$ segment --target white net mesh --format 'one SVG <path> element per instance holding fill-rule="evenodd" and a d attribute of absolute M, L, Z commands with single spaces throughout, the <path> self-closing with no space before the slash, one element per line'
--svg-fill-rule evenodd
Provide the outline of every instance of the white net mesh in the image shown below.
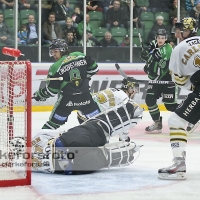
<path fill-rule="evenodd" d="M 22 61 L 4 62 L 0 61 L 0 181 L 3 180 L 22 179 L 20 178 L 26 177 L 26 167 L 20 168 L 16 165 L 14 165 L 13 159 L 10 159 L 9 154 L 11 153 L 10 142 L 14 137 L 18 136 L 23 138 L 27 138 L 27 100 L 26 102 L 27 96 L 27 71 L 26 62 Z M 19 158 L 16 162 L 20 162 Z"/>

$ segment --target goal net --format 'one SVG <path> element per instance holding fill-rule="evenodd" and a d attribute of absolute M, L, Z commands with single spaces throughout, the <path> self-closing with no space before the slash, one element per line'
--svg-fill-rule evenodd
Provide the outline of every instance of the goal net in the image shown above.
<path fill-rule="evenodd" d="M 31 183 L 31 94 L 31 63 L 28 61 L 0 61 L 0 187 L 7 186 L 27 185 Z M 21 152 L 18 150 L 22 150 Z"/>

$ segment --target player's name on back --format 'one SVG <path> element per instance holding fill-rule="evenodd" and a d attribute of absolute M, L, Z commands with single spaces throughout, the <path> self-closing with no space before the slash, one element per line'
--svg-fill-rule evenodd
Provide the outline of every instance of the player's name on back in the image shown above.
<path fill-rule="evenodd" d="M 63 65 L 60 70 L 59 73 L 61 75 L 65 73 L 67 71 L 69 71 L 75 67 L 82 66 L 83 65 L 87 65 L 87 63 L 85 59 L 81 59 L 83 60 L 75 61 L 74 61 L 66 65 Z"/>

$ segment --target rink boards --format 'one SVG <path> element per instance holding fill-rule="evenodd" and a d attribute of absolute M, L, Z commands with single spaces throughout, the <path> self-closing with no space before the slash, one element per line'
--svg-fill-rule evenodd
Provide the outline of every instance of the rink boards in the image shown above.
<path fill-rule="evenodd" d="M 93 76 L 90 82 L 91 90 L 93 92 L 97 92 L 97 91 L 105 89 L 109 87 L 118 88 L 120 88 L 121 84 L 121 81 L 123 78 L 118 72 L 115 67 L 115 63 L 99 63 L 99 71 L 97 75 Z M 140 80 L 148 80 L 148 78 L 146 74 L 145 74 L 143 70 L 144 64 L 142 63 L 137 63 L 131 64 L 127 63 L 118 64 L 120 65 L 120 66 L 125 72 L 128 76 L 132 76 L 137 79 Z M 32 79 L 41 79 L 46 78 L 48 71 L 49 67 L 54 63 L 32 63 Z M 37 102 L 33 100 L 32 103 L 32 110 L 37 112 L 42 111 L 51 111 L 56 101 L 57 97 L 56 95 L 56 97 L 47 99 L 47 101 L 43 102 Z M 145 84 L 141 83 L 140 86 L 140 93 L 135 95 L 134 100 L 139 104 L 146 109 L 145 100 L 147 85 L 149 84 L 145 83 Z M 45 81 L 34 81 L 32 85 L 32 93 L 33 93 L 39 89 L 45 87 Z M 178 94 L 178 100 L 179 102 L 185 98 L 185 95 L 189 94 L 188 93 L 188 91 L 179 89 Z M 166 109 L 162 103 L 161 99 L 158 100 L 159 107 L 162 111 Z M 17 98 L 20 100 L 20 98 L 19 94 L 23 95 L 19 88 L 17 88 L 16 93 Z"/>

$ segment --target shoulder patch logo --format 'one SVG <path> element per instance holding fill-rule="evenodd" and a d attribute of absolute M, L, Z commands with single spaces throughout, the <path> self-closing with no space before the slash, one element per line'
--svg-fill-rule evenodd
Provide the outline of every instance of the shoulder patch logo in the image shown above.
<path fill-rule="evenodd" d="M 200 68 L 200 56 L 198 55 L 196 55 L 193 62 L 194 66 Z"/>

